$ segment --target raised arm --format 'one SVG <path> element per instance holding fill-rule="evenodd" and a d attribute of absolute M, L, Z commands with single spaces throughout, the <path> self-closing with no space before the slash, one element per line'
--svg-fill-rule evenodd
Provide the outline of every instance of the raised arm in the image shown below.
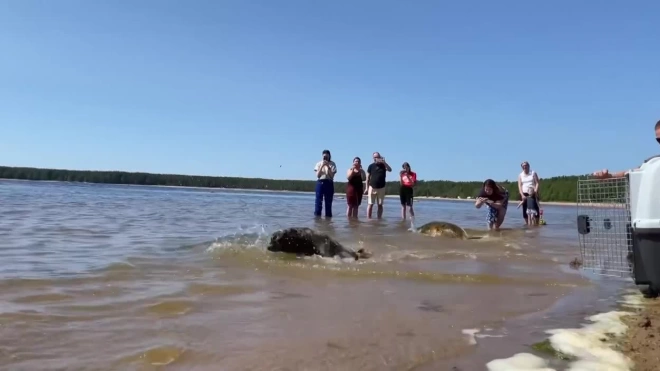
<path fill-rule="evenodd" d="M 328 164 L 330 172 L 332 174 L 333 178 L 334 176 L 337 172 L 337 168 L 336 164 L 332 161 L 331 162 L 330 160 Z"/>
<path fill-rule="evenodd" d="M 353 172 L 354 168 L 352 166 L 351 168 L 347 170 L 347 179 L 351 179 L 350 178 Z"/>
<path fill-rule="evenodd" d="M 322 162 L 319 162 L 315 165 L 314 170 L 316 174 L 318 180 L 322 174 L 323 165 Z"/>
<path fill-rule="evenodd" d="M 314 170 L 316 171 L 317 178 L 320 178 L 323 174 L 323 168 L 330 165 L 327 164 L 322 161 L 318 163 L 317 164 Z"/>
<path fill-rule="evenodd" d="M 602 179 L 616 178 L 620 178 L 625 177 L 628 172 L 634 170 L 638 170 L 638 168 L 635 168 L 635 169 L 617 172 L 615 173 L 611 173 L 606 169 L 604 169 L 600 171 L 594 172 L 592 175 L 597 178 Z"/>
<path fill-rule="evenodd" d="M 533 177 L 535 186 L 534 187 L 535 193 L 538 194 L 540 186 L 540 183 L 538 175 L 535 171 Z"/>

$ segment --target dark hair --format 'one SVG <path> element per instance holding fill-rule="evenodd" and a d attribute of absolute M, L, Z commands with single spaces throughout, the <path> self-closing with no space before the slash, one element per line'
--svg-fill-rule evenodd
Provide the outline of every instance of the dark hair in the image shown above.
<path fill-rule="evenodd" d="M 324 155 L 328 155 L 328 159 L 331 159 L 331 154 L 329 150 L 325 149 L 324 149 L 322 153 Z"/>
<path fill-rule="evenodd" d="M 483 184 L 483 187 L 481 188 L 485 189 L 486 187 L 490 187 L 493 189 L 493 193 L 499 195 L 500 193 L 499 188 L 494 180 L 490 179 L 486 179 Z"/>
<path fill-rule="evenodd" d="M 655 130 L 658 130 L 660 127 L 660 120 L 656 123 L 655 128 Z"/>
<path fill-rule="evenodd" d="M 360 163 L 361 161 L 360 157 L 356 157 L 353 159 L 353 163 L 355 160 L 358 160 Z"/>

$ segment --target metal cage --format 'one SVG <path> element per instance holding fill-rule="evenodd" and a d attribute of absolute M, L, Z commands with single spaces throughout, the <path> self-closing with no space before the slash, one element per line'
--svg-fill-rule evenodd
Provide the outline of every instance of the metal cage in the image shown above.
<path fill-rule="evenodd" d="M 629 182 L 628 177 L 602 180 L 598 179 L 579 179 L 577 187 L 577 219 L 581 257 L 583 269 L 591 271 L 599 275 L 621 277 L 632 277 L 633 270 L 632 261 L 632 239 L 630 217 Z"/>

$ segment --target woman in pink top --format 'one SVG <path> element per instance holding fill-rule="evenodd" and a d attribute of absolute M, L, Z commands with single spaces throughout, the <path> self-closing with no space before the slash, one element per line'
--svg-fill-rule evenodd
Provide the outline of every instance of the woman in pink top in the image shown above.
<path fill-rule="evenodd" d="M 416 173 L 412 171 L 410 165 L 405 161 L 402 166 L 403 169 L 400 172 L 400 199 L 402 207 L 402 217 L 405 221 L 406 217 L 406 206 L 409 206 L 410 214 L 411 218 L 414 217 L 413 202 L 413 188 L 417 182 L 417 178 Z"/>

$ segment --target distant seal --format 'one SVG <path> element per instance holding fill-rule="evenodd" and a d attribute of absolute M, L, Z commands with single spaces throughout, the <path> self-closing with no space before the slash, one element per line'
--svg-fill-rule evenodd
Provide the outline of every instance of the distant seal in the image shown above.
<path fill-rule="evenodd" d="M 353 258 L 354 260 L 370 258 L 372 254 L 362 249 L 355 251 L 349 248 L 346 248 L 326 234 L 315 231 L 309 228 L 289 228 L 274 232 L 271 237 L 267 250 L 273 252 L 282 252 L 308 256 L 317 255 L 328 257 Z"/>
<path fill-rule="evenodd" d="M 580 259 L 576 258 L 570 262 L 569 263 L 569 267 L 573 269 L 579 269 L 583 264 L 583 263 Z"/>
<path fill-rule="evenodd" d="M 455 224 L 449 222 L 437 221 L 433 221 L 435 222 L 430 222 L 418 228 L 418 232 L 422 234 L 433 236 L 440 236 L 452 238 L 465 240 L 470 239 L 477 239 L 482 237 L 472 237 L 461 227 Z"/>

